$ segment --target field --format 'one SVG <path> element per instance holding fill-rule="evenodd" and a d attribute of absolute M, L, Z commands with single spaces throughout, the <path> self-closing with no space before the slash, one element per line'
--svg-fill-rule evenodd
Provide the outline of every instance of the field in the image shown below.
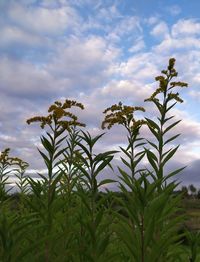
<path fill-rule="evenodd" d="M 187 218 L 186 226 L 191 230 L 197 231 L 200 230 L 200 200 L 198 199 L 193 199 L 189 198 L 191 199 L 183 199 L 182 201 L 182 205 L 185 211 L 184 212 Z"/>

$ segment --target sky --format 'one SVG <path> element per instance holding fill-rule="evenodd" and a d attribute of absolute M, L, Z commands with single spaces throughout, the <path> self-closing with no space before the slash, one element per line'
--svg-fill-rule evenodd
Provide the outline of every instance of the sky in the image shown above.
<path fill-rule="evenodd" d="M 200 19 L 199 15 L 200 5 L 200 0 L 167 0 L 142 0 L 138 1 L 130 0 L 0 0 L 0 32 L 1 36 L 0 47 L 0 152 L 7 147 L 11 148 L 11 156 L 18 156 L 30 164 L 28 172 L 33 173 L 44 169 L 44 165 L 37 150 L 40 145 L 40 136 L 42 132 L 37 124 L 27 125 L 25 120 L 36 115 L 46 115 L 48 107 L 57 100 L 72 99 L 85 104 L 85 110 L 78 113 L 80 121 L 86 123 L 88 131 L 93 135 L 102 133 L 101 126 L 104 109 L 121 101 L 125 104 L 133 106 L 144 106 L 146 110 L 145 117 L 153 117 L 156 112 L 152 105 L 143 101 L 156 89 L 155 76 L 159 75 L 161 70 L 166 68 L 170 57 L 174 57 L 180 80 L 188 83 L 188 88 L 179 90 L 184 102 L 176 107 L 173 112 L 176 119 L 183 119 L 174 132 L 183 134 L 176 142 L 181 145 L 169 168 L 173 169 L 188 165 L 180 177 L 182 184 L 194 184 L 200 188 L 200 112 L 199 108 L 200 96 Z M 126 142 L 126 135 L 120 127 L 116 127 L 107 132 L 97 146 L 97 150 L 102 151 L 110 149 L 117 149 Z M 114 161 L 119 164 L 119 158 Z"/>

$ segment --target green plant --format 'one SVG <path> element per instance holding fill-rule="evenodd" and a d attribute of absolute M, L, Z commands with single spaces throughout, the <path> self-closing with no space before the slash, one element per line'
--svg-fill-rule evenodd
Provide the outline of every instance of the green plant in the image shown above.
<path fill-rule="evenodd" d="M 23 178 L 21 177 L 23 176 L 25 171 L 29 164 L 20 159 L 16 157 L 11 157 L 9 156 L 10 150 L 11 149 L 7 148 L 5 150 L 1 152 L 0 157 L 0 201 L 6 200 L 5 199 L 8 193 L 12 188 L 8 189 L 6 189 L 6 186 L 10 184 L 8 181 L 9 177 L 10 174 L 15 175 L 19 178 L 21 183 L 20 186 L 24 185 L 24 183 L 22 183 Z"/>
<path fill-rule="evenodd" d="M 118 105 L 113 105 L 105 110 L 103 113 L 106 114 L 104 121 L 102 123 L 102 128 L 105 129 L 106 125 L 109 130 L 113 125 L 118 124 L 124 126 L 128 134 L 127 138 L 128 140 L 128 144 L 127 148 L 124 148 L 120 147 L 121 150 L 124 154 L 128 161 L 124 158 L 120 157 L 122 161 L 129 170 L 131 174 L 130 178 L 134 181 L 135 179 L 135 175 L 141 171 L 136 169 L 138 165 L 143 158 L 145 154 L 144 150 L 140 151 L 136 153 L 136 149 L 137 149 L 145 144 L 142 137 L 141 139 L 139 136 L 139 132 L 142 125 L 146 124 L 147 123 L 143 120 L 135 120 L 134 118 L 134 114 L 136 111 L 140 111 L 144 112 L 146 110 L 142 107 L 136 107 L 123 105 L 120 101 Z M 121 173 L 125 172 L 120 168 L 119 169 L 120 173 Z"/>
<path fill-rule="evenodd" d="M 174 67 L 175 63 L 175 58 L 169 59 L 169 64 L 166 70 L 161 70 L 162 75 L 156 77 L 155 80 L 159 82 L 159 86 L 156 90 L 151 96 L 151 97 L 145 100 L 153 103 L 156 107 L 160 116 L 157 117 L 158 123 L 152 119 L 146 118 L 147 123 L 150 131 L 156 140 L 156 143 L 147 140 L 150 146 L 156 151 L 155 153 L 145 147 L 149 163 L 153 169 L 157 178 L 161 178 L 165 177 L 164 181 L 182 171 L 184 167 L 176 170 L 168 174 L 164 174 L 164 167 L 167 163 L 173 156 L 176 152 L 179 146 L 165 150 L 166 145 L 171 142 L 175 140 L 180 134 L 175 135 L 166 139 L 165 137 L 168 132 L 178 124 L 182 120 L 178 120 L 166 126 L 168 122 L 176 116 L 172 115 L 168 115 L 169 111 L 179 102 L 182 103 L 183 101 L 177 92 L 175 94 L 174 89 L 177 87 L 188 87 L 187 83 L 182 82 L 178 81 L 179 82 L 172 81 L 173 78 L 177 77 L 178 73 Z M 160 95 L 160 99 L 158 98 Z"/>
<path fill-rule="evenodd" d="M 97 201 L 99 189 L 101 186 L 106 185 L 114 181 L 110 179 L 103 179 L 98 182 L 98 177 L 102 171 L 108 167 L 111 167 L 110 163 L 114 155 L 118 151 L 109 151 L 101 153 L 95 154 L 94 151 L 94 147 L 96 143 L 103 135 L 103 134 L 96 136 L 92 138 L 90 134 L 82 131 L 82 135 L 80 135 L 81 143 L 77 141 L 77 145 L 82 149 L 82 154 L 80 154 L 80 163 L 74 163 L 78 167 L 82 174 L 81 178 L 81 182 L 76 193 L 80 198 L 80 208 L 79 212 L 78 219 L 80 226 L 79 234 L 77 235 L 79 255 L 78 261 L 91 261 L 95 262 L 99 261 L 111 261 L 111 254 L 107 253 L 108 248 L 109 244 L 109 240 L 112 233 L 110 229 L 111 217 L 109 218 L 108 214 L 108 210 L 105 209 L 105 205 L 106 197 L 103 196 L 101 200 Z"/>
<path fill-rule="evenodd" d="M 64 159 L 60 162 L 59 169 L 62 174 L 62 177 L 60 181 L 60 191 L 62 195 L 68 198 L 67 203 L 71 204 L 70 203 L 70 199 L 75 189 L 76 191 L 76 186 L 78 182 L 80 179 L 80 173 L 75 163 L 78 163 L 80 160 L 79 155 L 80 157 L 80 149 L 77 148 L 77 143 L 81 143 L 81 139 L 79 135 L 80 131 L 75 126 L 73 127 L 72 127 L 68 134 L 68 139 L 67 137 L 66 142 L 67 144 L 63 153 Z"/>
<path fill-rule="evenodd" d="M 32 232 L 37 229 L 37 220 L 33 214 L 23 215 L 19 215 L 10 211 L 6 209 L 2 209 L 0 215 L 0 261 L 5 262 L 10 262 L 27 261 L 28 257 L 34 246 L 29 244 L 28 239 Z M 26 235 L 26 240 L 25 238 Z M 39 240 L 38 243 L 39 245 Z"/>
<path fill-rule="evenodd" d="M 165 128 L 164 124 L 174 117 L 167 117 L 167 113 L 176 103 L 168 105 L 171 100 L 182 101 L 179 97 L 178 93 L 174 94 L 170 90 L 176 86 L 186 86 L 186 84 L 181 82 L 171 82 L 169 81 L 178 74 L 174 68 L 175 59 L 170 59 L 168 69 L 162 71 L 167 77 L 160 76 L 156 78 L 160 83 L 160 87 L 156 90 L 148 101 L 152 101 L 159 110 L 160 115 L 158 119 L 160 126 L 153 120 L 146 118 L 146 122 L 140 120 L 136 121 L 133 115 L 135 108 L 127 106 L 122 106 L 122 102 L 118 105 L 114 105 L 104 111 L 103 113 L 112 112 L 104 118 L 103 127 L 107 124 L 109 128 L 116 124 L 121 124 L 128 130 L 128 145 L 126 150 L 121 148 L 123 153 L 129 158 L 129 163 L 122 157 L 122 161 L 128 168 L 128 172 L 119 167 L 121 175 L 120 180 L 120 190 L 124 193 L 125 199 L 119 199 L 120 205 L 122 209 L 122 215 L 118 214 L 118 222 L 115 229 L 124 246 L 130 261 L 173 261 L 178 258 L 179 252 L 180 237 L 177 233 L 178 224 L 183 220 L 182 216 L 175 216 L 179 210 L 178 206 L 181 196 L 173 194 L 177 184 L 173 182 L 167 184 L 166 180 L 181 171 L 183 168 L 175 171 L 165 176 L 163 171 L 164 166 L 171 158 L 175 153 L 178 147 L 164 152 L 164 146 L 175 139 L 178 135 L 171 137 L 164 142 L 164 135 L 181 121 L 177 121 Z M 157 151 L 158 156 L 153 152 L 145 147 L 135 155 L 135 147 L 140 146 L 144 147 L 144 142 L 137 144 L 135 143 L 143 139 L 138 137 L 140 128 L 145 122 L 148 127 L 157 140 L 158 145 L 148 140 L 146 141 Z M 141 161 L 146 151 L 147 158 L 155 173 L 148 170 L 138 170 L 139 175 L 136 179 L 136 165 Z M 162 103 L 156 97 L 159 93 L 163 94 L 164 98 Z M 171 87 L 168 88 L 169 82 Z"/>
<path fill-rule="evenodd" d="M 42 182 L 38 181 L 36 182 L 30 178 L 29 181 L 30 185 L 35 197 L 35 201 L 31 199 L 29 202 L 29 204 L 32 208 L 40 217 L 43 224 L 44 231 L 43 233 L 45 241 L 44 253 L 44 257 L 45 261 L 50 261 L 53 248 L 52 235 L 57 213 L 61 207 L 59 203 L 59 199 L 57 195 L 58 185 L 60 185 L 61 178 L 63 174 L 60 169 L 59 165 L 63 164 L 63 158 L 66 147 L 62 147 L 62 143 L 67 137 L 66 131 L 70 132 L 71 127 L 78 126 L 85 126 L 84 124 L 80 123 L 75 115 L 68 111 L 71 107 L 78 107 L 82 110 L 84 108 L 82 104 L 76 102 L 76 101 L 67 100 L 63 103 L 57 101 L 52 105 L 48 109 L 49 115 L 45 117 L 38 116 L 27 120 L 28 125 L 33 122 L 40 122 L 43 129 L 46 126 L 48 126 L 51 132 L 46 132 L 46 137 L 43 135 L 41 138 L 41 142 L 46 153 L 45 153 L 38 149 L 45 163 L 47 170 L 47 175 L 38 174 L 43 180 Z"/>
<path fill-rule="evenodd" d="M 20 191 L 21 194 L 24 195 L 27 193 L 28 193 L 28 183 L 26 175 L 25 177 L 25 172 L 29 165 L 28 163 L 18 158 L 14 158 L 15 165 L 17 166 L 15 175 L 18 179 L 18 181 L 16 183 L 17 186 Z"/>
<path fill-rule="evenodd" d="M 189 242 L 190 252 L 191 250 L 190 258 L 189 258 L 190 260 L 188 261 L 193 262 L 197 262 L 200 258 L 200 232 L 187 232 L 187 238 Z"/>

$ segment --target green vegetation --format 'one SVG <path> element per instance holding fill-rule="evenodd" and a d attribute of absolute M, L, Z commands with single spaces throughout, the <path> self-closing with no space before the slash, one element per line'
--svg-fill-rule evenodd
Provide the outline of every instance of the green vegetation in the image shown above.
<path fill-rule="evenodd" d="M 116 151 L 109 151 L 96 153 L 96 144 L 104 137 L 104 133 L 93 137 L 86 130 L 81 130 L 85 125 L 78 120 L 77 116 L 69 111 L 73 106 L 83 110 L 85 106 L 75 101 L 67 100 L 63 103 L 57 101 L 49 107 L 48 116 L 38 116 L 27 120 L 28 124 L 39 122 L 46 135 L 41 135 L 41 142 L 43 149 L 39 151 L 47 170 L 47 175 L 40 174 L 40 181 L 24 175 L 28 164 L 20 159 L 9 157 L 9 149 L 5 149 L 0 156 L 0 261 L 6 262 L 13 261 L 39 261 L 43 262 L 66 261 L 96 262 L 115 261 L 145 262 L 184 261 L 200 261 L 200 236 L 198 231 L 187 230 L 190 228 L 187 216 L 199 214 L 198 210 L 186 208 L 191 205 L 182 199 L 189 192 L 185 189 L 177 193 L 177 183 L 174 176 L 182 171 L 184 166 L 167 173 L 165 168 L 180 146 L 170 147 L 170 143 L 175 141 L 180 134 L 170 136 L 170 132 L 180 121 L 173 121 L 174 116 L 170 114 L 171 110 L 177 103 L 183 101 L 175 91 L 176 87 L 187 87 L 186 83 L 172 81 L 178 75 L 174 67 L 176 59 L 170 58 L 168 68 L 162 71 L 162 75 L 155 78 L 160 85 L 147 101 L 152 103 L 157 110 L 158 116 L 152 119 L 147 118 L 136 120 L 135 115 L 136 111 L 145 112 L 145 108 L 124 105 L 120 102 L 104 110 L 105 118 L 101 127 L 111 129 L 114 125 L 121 125 L 127 130 L 127 146 Z M 102 179 L 101 173 L 113 172 L 112 161 L 116 153 L 121 155 L 120 176 L 114 181 L 110 179 Z M 9 195 L 6 189 L 7 180 L 10 173 L 15 173 L 18 178 L 19 193 L 15 195 Z M 111 183 L 118 183 L 118 192 L 101 192 L 101 188 L 105 188 Z M 140 136 L 140 129 L 144 126 L 150 131 L 152 141 Z M 142 164 L 145 157 L 148 161 L 149 167 L 145 168 Z M 190 185 L 190 190 L 194 196 L 198 192 Z M 192 201 L 196 201 L 193 196 Z"/>

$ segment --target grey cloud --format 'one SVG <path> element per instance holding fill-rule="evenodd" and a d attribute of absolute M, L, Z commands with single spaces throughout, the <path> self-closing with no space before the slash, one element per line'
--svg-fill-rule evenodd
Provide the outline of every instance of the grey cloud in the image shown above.
<path fill-rule="evenodd" d="M 10 96 L 23 98 L 27 98 L 31 100 L 34 98 L 40 99 L 55 96 L 58 91 L 63 89 L 67 90 L 67 81 L 64 79 L 56 79 L 46 70 L 28 62 L 18 61 L 4 57 L 0 59 L 0 80 L 1 92 Z"/>
<path fill-rule="evenodd" d="M 109 72 L 110 68 L 114 62 L 116 57 L 115 50 L 109 49 L 105 40 L 99 37 L 92 37 L 79 39 L 75 37 L 65 42 L 65 44 L 59 45 L 57 47 L 57 51 L 52 61 L 47 68 L 51 74 L 61 78 L 64 77 L 71 80 L 71 86 L 76 93 L 76 87 L 80 93 L 80 91 L 87 92 L 87 88 L 90 92 L 90 90 L 98 87 L 112 75 Z"/>
<path fill-rule="evenodd" d="M 35 47 L 36 46 L 40 46 L 44 45 L 44 41 L 45 37 L 43 37 L 43 38 L 37 35 L 34 35 L 29 32 L 27 32 L 15 26 L 3 26 L 1 30 L 1 35 L 2 39 L 0 43 L 0 46 L 3 47 L 13 46 L 20 45 Z"/>
<path fill-rule="evenodd" d="M 31 31 L 35 33 L 43 34 L 51 34 L 49 35 L 61 34 L 65 30 L 76 23 L 76 20 L 79 20 L 75 10 L 68 6 L 61 7 L 55 8 L 48 8 L 37 6 L 37 9 L 34 5 L 26 4 L 20 4 L 15 2 L 10 5 L 7 13 L 10 20 L 14 23 L 22 27 L 30 32 Z"/>
<path fill-rule="evenodd" d="M 181 161 L 174 162 L 176 161 L 171 161 L 171 169 L 174 170 L 185 166 L 187 167 L 174 177 L 179 183 L 180 181 L 180 187 L 184 185 L 189 186 L 187 185 L 193 184 L 199 188 L 200 188 L 200 172 L 199 174 L 200 166 L 200 161 L 199 159 L 197 160 L 191 161 L 185 165 L 181 163 L 179 162 Z"/>

